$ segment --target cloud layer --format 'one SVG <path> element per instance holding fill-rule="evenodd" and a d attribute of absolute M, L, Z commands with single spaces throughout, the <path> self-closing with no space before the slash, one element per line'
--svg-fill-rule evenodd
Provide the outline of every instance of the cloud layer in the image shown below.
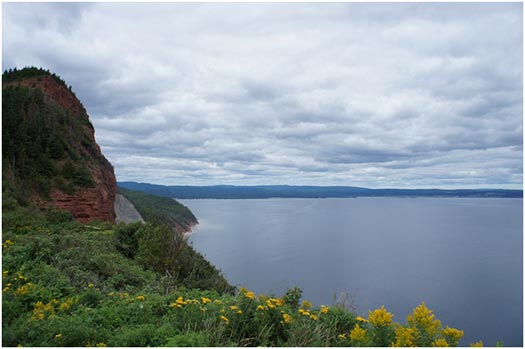
<path fill-rule="evenodd" d="M 374 187 L 495 187 L 522 188 L 523 159 L 522 102 L 522 3 L 409 3 L 403 4 L 311 3 L 166 3 L 150 4 L 128 3 L 3 3 L 3 69 L 33 65 L 49 68 L 67 81 L 85 105 L 96 129 L 97 140 L 115 168 L 118 179 L 167 184 L 283 184 L 350 185 Z"/>

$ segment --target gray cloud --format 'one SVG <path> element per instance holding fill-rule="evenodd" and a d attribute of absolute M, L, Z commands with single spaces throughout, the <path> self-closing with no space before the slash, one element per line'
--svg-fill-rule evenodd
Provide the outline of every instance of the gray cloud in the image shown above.
<path fill-rule="evenodd" d="M 358 185 L 376 187 L 522 187 L 522 121 L 522 3 L 326 3 L 185 3 L 73 3 L 38 4 L 4 3 L 3 8 L 3 67 L 34 65 L 47 67 L 68 81 L 87 109 L 96 130 L 96 137 L 108 159 L 114 164 L 119 180 L 135 180 L 166 184 L 276 184 Z"/>

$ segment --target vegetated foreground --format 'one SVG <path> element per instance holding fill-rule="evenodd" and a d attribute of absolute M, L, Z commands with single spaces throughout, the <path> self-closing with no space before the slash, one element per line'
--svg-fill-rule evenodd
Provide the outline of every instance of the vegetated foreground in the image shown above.
<path fill-rule="evenodd" d="M 242 288 L 235 295 L 210 264 L 189 253 L 189 249 L 166 244 L 170 230 L 166 225 L 91 223 L 87 225 L 74 221 L 69 213 L 52 209 L 41 211 L 33 207 L 20 207 L 8 197 L 3 206 L 3 302 L 2 345 L 8 346 L 297 346 L 456 346 L 463 335 L 462 331 L 443 326 L 423 303 L 416 307 L 404 326 L 393 322 L 393 315 L 383 308 L 370 312 L 366 320 L 338 305 L 313 307 L 307 300 L 301 301 L 301 292 L 298 288 L 289 289 L 282 297 L 259 295 Z"/>

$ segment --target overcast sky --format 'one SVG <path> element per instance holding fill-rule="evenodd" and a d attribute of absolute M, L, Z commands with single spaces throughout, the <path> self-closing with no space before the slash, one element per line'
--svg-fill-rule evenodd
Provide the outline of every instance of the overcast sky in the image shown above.
<path fill-rule="evenodd" d="M 523 60 L 522 3 L 267 3 L 169 3 L 151 4 L 129 3 L 3 3 L 3 69 L 33 65 L 47 68 L 64 78 L 82 101 L 96 129 L 96 140 L 114 167 L 118 179 L 173 185 L 253 184 L 336 185 L 411 188 L 522 188 L 523 149 L 522 68 Z"/>

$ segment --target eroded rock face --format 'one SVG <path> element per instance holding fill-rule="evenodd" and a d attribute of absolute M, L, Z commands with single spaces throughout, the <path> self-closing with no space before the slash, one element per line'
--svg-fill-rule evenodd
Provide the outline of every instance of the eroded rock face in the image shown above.
<path fill-rule="evenodd" d="M 38 195 L 32 199 L 41 207 L 55 206 L 61 209 L 71 211 L 77 221 L 86 222 L 97 220 L 115 222 L 116 215 L 114 209 L 117 186 L 113 167 L 103 155 L 100 148 L 95 140 L 95 131 L 82 104 L 65 84 L 59 83 L 50 76 L 38 76 L 7 83 L 2 87 L 13 86 L 21 86 L 33 89 L 39 89 L 43 92 L 45 104 L 57 106 L 62 109 L 69 118 L 74 118 L 75 124 L 80 125 L 76 131 L 71 131 L 65 138 L 75 155 L 89 171 L 93 182 L 93 186 L 75 186 L 73 194 L 68 194 L 62 190 L 55 187 L 50 190 L 49 198 L 44 199 Z M 27 114 L 32 115 L 31 110 Z"/>
<path fill-rule="evenodd" d="M 117 194 L 115 200 L 115 205 L 116 221 L 117 223 L 121 222 L 128 223 L 140 222 L 145 223 L 144 219 L 142 217 L 135 207 L 125 196 L 121 194 Z"/>
<path fill-rule="evenodd" d="M 70 211 L 78 221 L 86 223 L 94 219 L 104 221 L 115 222 L 116 215 L 114 209 L 115 197 L 117 189 L 116 181 L 113 169 L 111 166 L 101 166 L 92 170 L 92 175 L 96 184 L 94 188 L 77 189 L 74 195 L 69 195 L 55 188 L 51 193 L 51 201 L 47 202 L 42 202 L 42 206 L 55 206 L 61 209 Z"/>

